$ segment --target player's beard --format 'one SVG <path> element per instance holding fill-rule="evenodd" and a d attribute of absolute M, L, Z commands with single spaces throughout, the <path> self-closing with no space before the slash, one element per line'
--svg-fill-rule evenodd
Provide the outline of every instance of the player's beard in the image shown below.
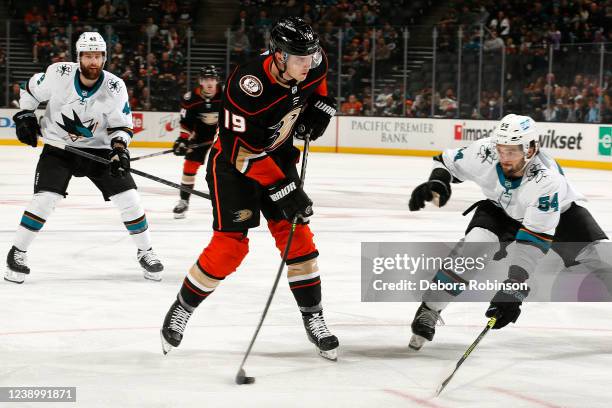
<path fill-rule="evenodd" d="M 102 69 L 101 65 L 100 67 L 92 66 L 86 67 L 82 64 L 81 63 L 80 68 L 81 73 L 86 79 L 90 80 L 94 80 L 98 79 L 100 75 L 102 70 Z"/>
<path fill-rule="evenodd" d="M 522 160 L 521 162 L 511 166 L 505 166 L 500 163 L 503 172 L 505 177 L 511 178 L 520 177 L 522 174 L 523 170 L 525 166 L 525 162 Z"/>

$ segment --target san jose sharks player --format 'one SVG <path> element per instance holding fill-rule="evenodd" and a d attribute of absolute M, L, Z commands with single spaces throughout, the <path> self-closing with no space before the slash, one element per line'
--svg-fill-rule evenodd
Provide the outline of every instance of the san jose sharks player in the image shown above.
<path fill-rule="evenodd" d="M 45 143 L 37 165 L 32 199 L 24 212 L 12 246 L 7 255 L 7 267 L 5 280 L 21 284 L 30 271 L 26 259 L 26 251 L 53 211 L 58 201 L 65 197 L 71 177 L 88 177 L 100 191 L 106 201 L 111 200 L 119 210 L 124 223 L 137 248 L 137 259 L 144 270 L 144 278 L 157 281 L 161 280 L 162 264 L 152 249 L 147 220 L 133 178 L 129 172 L 130 162 L 128 147 L 132 136 L 132 117 L 125 85 L 122 79 L 103 69 L 106 59 L 106 43 L 98 32 L 86 32 L 81 34 L 76 44 L 77 63 L 61 62 L 50 65 L 44 73 L 37 73 L 28 80 L 20 93 L 20 112 L 14 115 L 17 137 L 22 143 L 36 147 L 40 135 L 44 141 L 60 142 L 111 160 L 110 167 Z M 46 110 L 39 124 L 34 112 L 41 102 L 47 102 Z"/>
<path fill-rule="evenodd" d="M 540 259 L 551 249 L 559 254 L 567 268 L 577 265 L 608 265 L 609 259 L 601 244 L 607 237 L 588 210 L 575 203 L 585 199 L 567 180 L 560 166 L 538 146 L 538 132 L 535 123 L 530 117 L 510 114 L 501 119 L 490 138 L 481 139 L 464 148 L 446 150 L 434 159 L 434 167 L 428 181 L 416 187 L 412 193 L 409 203 L 410 211 L 423 209 L 427 200 L 441 207 L 445 205 L 451 196 L 451 184 L 469 180 L 475 182 L 481 189 L 486 198 L 472 205 L 464 214 L 475 211 L 462 242 L 480 243 L 476 249 L 472 246 L 456 246 L 455 251 L 458 256 L 484 256 L 487 261 L 506 256 L 505 247 L 511 242 L 517 242 L 511 259 L 506 283 L 526 283 L 525 289 L 513 291 L 500 290 L 495 295 L 484 315 L 497 318 L 494 329 L 499 329 L 518 319 L 522 302 L 529 295 L 528 278 Z M 441 312 L 460 291 L 452 291 L 428 299 L 420 305 L 413 320 L 410 347 L 418 351 L 426 341 L 432 341 Z M 432 280 L 436 282 L 464 282 L 466 278 L 448 269 L 441 269 Z M 470 254 L 471 250 L 479 253 Z"/>

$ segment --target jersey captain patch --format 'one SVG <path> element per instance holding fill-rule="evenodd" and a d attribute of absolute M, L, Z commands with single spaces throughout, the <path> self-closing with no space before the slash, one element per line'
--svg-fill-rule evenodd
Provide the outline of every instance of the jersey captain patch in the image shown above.
<path fill-rule="evenodd" d="M 263 90 L 263 86 L 260 80 L 256 77 L 252 75 L 244 75 L 239 81 L 239 85 L 242 90 L 248 95 L 253 97 L 257 97 L 261 95 Z"/>

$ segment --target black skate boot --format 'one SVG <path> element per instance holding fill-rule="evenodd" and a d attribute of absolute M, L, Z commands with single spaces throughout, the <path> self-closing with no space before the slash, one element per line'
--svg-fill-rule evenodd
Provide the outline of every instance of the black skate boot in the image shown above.
<path fill-rule="evenodd" d="M 150 248 L 147 250 L 138 250 L 137 255 L 137 259 L 143 269 L 145 279 L 156 281 L 161 281 L 162 277 L 161 273 L 164 269 L 162 264 L 153 250 Z"/>
<path fill-rule="evenodd" d="M 186 214 L 189 207 L 189 202 L 188 200 L 180 199 L 176 205 L 173 210 L 174 218 L 177 219 L 182 219 L 186 217 Z"/>
<path fill-rule="evenodd" d="M 22 251 L 18 249 L 14 246 L 12 246 L 7 255 L 7 267 L 4 279 L 7 281 L 20 284 L 24 282 L 25 276 L 30 273 L 30 269 L 27 265 L 26 251 Z"/>
<path fill-rule="evenodd" d="M 192 314 L 192 311 L 189 311 L 182 306 L 178 300 L 176 300 L 168 311 L 164 320 L 163 326 L 160 332 L 161 336 L 162 348 L 164 355 L 168 353 L 173 347 L 178 347 L 182 340 L 184 331 L 188 321 Z"/>
<path fill-rule="evenodd" d="M 442 326 L 444 323 L 440 315 L 441 311 L 432 310 L 423 302 L 418 309 L 411 325 L 413 335 L 408 346 L 414 350 L 420 350 L 426 341 L 432 341 L 435 334 L 435 327 L 439 320 Z"/>
<path fill-rule="evenodd" d="M 339 342 L 336 336 L 332 335 L 326 326 L 323 316 L 321 312 L 312 313 L 303 315 L 303 321 L 307 334 L 308 338 L 317 348 L 320 355 L 325 358 L 333 361 L 337 361 L 337 349 L 339 345 Z"/>

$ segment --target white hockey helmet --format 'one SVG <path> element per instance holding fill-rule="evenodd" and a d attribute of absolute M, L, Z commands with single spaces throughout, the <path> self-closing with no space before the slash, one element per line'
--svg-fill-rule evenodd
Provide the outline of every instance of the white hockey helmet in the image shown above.
<path fill-rule="evenodd" d="M 79 37 L 76 43 L 76 48 L 77 60 L 80 64 L 80 56 L 81 52 L 94 51 L 104 52 L 104 65 L 106 61 L 107 53 L 106 43 L 102 36 L 97 32 L 83 32 Z"/>
<path fill-rule="evenodd" d="M 494 145 L 521 145 L 525 156 L 527 156 L 530 146 L 534 145 L 537 153 L 538 133 L 535 122 L 531 117 L 513 114 L 508 114 L 502 118 L 493 131 L 492 141 Z"/>

